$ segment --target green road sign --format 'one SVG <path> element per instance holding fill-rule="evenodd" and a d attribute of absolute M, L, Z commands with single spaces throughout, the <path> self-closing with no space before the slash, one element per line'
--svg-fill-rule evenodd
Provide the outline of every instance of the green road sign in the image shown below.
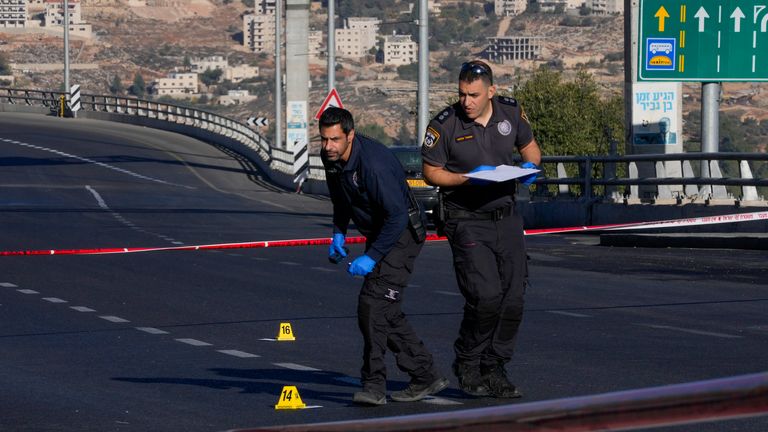
<path fill-rule="evenodd" d="M 725 0 L 720 2 L 709 0 L 640 0 L 638 58 L 637 70 L 639 81 L 697 81 L 706 82 L 729 81 L 768 81 L 768 0 Z"/>

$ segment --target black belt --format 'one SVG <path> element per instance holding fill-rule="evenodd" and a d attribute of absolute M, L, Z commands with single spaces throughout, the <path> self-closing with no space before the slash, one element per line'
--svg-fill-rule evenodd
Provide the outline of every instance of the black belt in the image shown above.
<path fill-rule="evenodd" d="M 497 221 L 509 216 L 514 213 L 513 205 L 507 205 L 509 206 L 502 207 L 489 211 L 480 211 L 476 212 L 461 210 L 446 210 L 446 215 L 447 219 L 459 219 L 482 220 L 490 220 Z"/>

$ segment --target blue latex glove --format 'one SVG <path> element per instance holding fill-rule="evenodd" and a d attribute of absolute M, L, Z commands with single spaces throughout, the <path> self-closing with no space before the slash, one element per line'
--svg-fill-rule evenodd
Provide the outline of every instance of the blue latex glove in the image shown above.
<path fill-rule="evenodd" d="M 531 174 L 519 178 L 519 181 L 526 186 L 530 186 L 539 176 L 539 172 Z M 531 162 L 525 162 L 519 167 L 527 169 L 540 169 L 537 165 Z"/>
<path fill-rule="evenodd" d="M 347 256 L 347 251 L 344 247 L 345 239 L 345 235 L 340 233 L 334 233 L 332 238 L 332 242 L 329 248 L 329 259 L 333 259 L 339 256 L 343 258 Z"/>
<path fill-rule="evenodd" d="M 475 173 L 483 171 L 495 170 L 495 166 L 484 165 L 480 165 L 469 172 L 471 173 Z M 470 184 L 475 185 L 488 185 L 494 182 L 486 180 L 471 178 L 469 181 Z"/>
<path fill-rule="evenodd" d="M 366 255 L 362 255 L 354 260 L 349 264 L 348 273 L 353 276 L 364 276 L 371 272 L 376 265 L 376 261 Z"/>

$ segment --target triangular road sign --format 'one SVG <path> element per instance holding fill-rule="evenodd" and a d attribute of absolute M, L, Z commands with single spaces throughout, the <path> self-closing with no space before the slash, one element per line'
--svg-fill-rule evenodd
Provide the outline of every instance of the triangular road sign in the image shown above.
<path fill-rule="evenodd" d="M 344 108 L 339 95 L 336 89 L 333 87 L 326 97 L 317 113 L 314 118 L 319 121 L 321 115 L 326 109 L 330 107 Z"/>

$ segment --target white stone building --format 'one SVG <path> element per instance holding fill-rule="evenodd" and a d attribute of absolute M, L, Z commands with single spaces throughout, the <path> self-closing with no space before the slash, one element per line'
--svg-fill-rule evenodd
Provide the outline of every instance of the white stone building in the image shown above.
<path fill-rule="evenodd" d="M 160 78 L 155 81 L 152 86 L 153 92 L 158 95 L 167 95 L 171 96 L 178 95 L 185 95 L 196 94 L 199 92 L 198 77 L 198 73 L 171 73 L 165 78 Z"/>
<path fill-rule="evenodd" d="M 228 67 L 227 59 L 223 56 L 211 56 L 207 57 L 201 58 L 196 58 L 191 60 L 191 72 L 199 73 L 203 73 L 207 70 L 211 70 L 220 69 L 223 71 Z"/>
<path fill-rule="evenodd" d="M 254 66 L 242 65 L 236 66 L 227 66 L 224 70 L 223 79 L 228 80 L 234 82 L 239 82 L 245 79 L 257 77 L 259 76 L 259 68 Z"/>
<path fill-rule="evenodd" d="M 378 35 L 380 20 L 373 17 L 351 17 L 346 20 L 345 28 L 341 29 L 336 29 L 335 33 L 336 49 L 336 55 L 340 57 L 355 58 L 361 58 L 365 56 L 371 48 L 376 47 L 376 39 Z"/>
<path fill-rule="evenodd" d="M 27 7 L 26 0 L 0 0 L 0 28 L 21 28 L 26 27 Z"/>
<path fill-rule="evenodd" d="M 599 15 L 622 15 L 624 12 L 624 5 L 623 0 L 588 0 L 586 4 L 591 10 L 592 14 Z"/>
<path fill-rule="evenodd" d="M 91 37 L 92 31 L 92 26 L 83 21 L 81 10 L 81 2 L 78 0 L 68 0 L 68 6 L 69 10 L 66 14 L 66 21 L 69 25 L 69 29 L 70 33 L 79 36 Z M 44 23 L 45 27 L 59 26 L 63 26 L 65 22 L 65 14 L 63 8 L 63 2 L 60 0 L 46 0 L 45 4 Z"/>
<path fill-rule="evenodd" d="M 541 56 L 542 46 L 545 37 L 537 36 L 509 36 L 505 37 L 494 37 L 488 38 L 489 44 L 484 53 L 484 57 L 493 62 L 498 63 L 506 63 L 518 60 L 533 60 L 537 59 Z"/>
<path fill-rule="evenodd" d="M 276 29 L 275 24 L 275 0 L 257 0 L 255 5 L 257 10 L 252 14 L 247 14 L 243 16 L 243 44 L 254 52 L 274 52 L 275 38 Z"/>
<path fill-rule="evenodd" d="M 525 12 L 528 5 L 528 0 L 495 0 L 494 5 L 495 14 L 498 16 L 515 16 Z"/>
<path fill-rule="evenodd" d="M 411 35 L 392 35 L 384 37 L 383 46 L 383 55 L 384 53 L 383 64 L 388 65 L 398 66 L 411 64 L 417 61 L 418 53 L 418 44 L 411 40 Z"/>

